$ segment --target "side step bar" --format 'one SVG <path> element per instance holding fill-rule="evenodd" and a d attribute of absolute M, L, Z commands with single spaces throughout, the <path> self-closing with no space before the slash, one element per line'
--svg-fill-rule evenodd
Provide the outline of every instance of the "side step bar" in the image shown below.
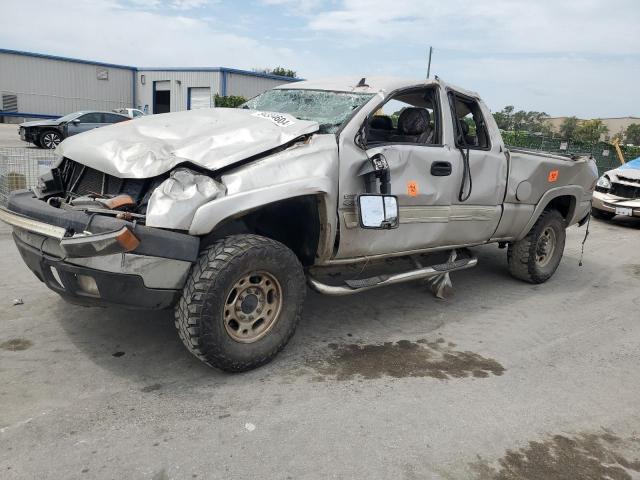
<path fill-rule="evenodd" d="M 308 282 L 311 288 L 323 294 L 338 296 L 358 293 L 379 287 L 410 281 L 434 277 L 447 273 L 462 270 L 476 266 L 478 261 L 475 256 L 471 256 L 444 263 L 400 273 L 379 275 L 364 279 L 346 280 L 344 285 L 333 286 L 321 282 L 317 279 L 310 275 L 307 276 Z"/>

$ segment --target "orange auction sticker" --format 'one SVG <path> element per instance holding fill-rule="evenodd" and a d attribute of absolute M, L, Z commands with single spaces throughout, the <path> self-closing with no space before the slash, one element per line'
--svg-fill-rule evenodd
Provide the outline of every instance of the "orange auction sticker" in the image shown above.
<path fill-rule="evenodd" d="M 407 195 L 413 197 L 414 197 L 418 195 L 418 185 L 416 181 L 409 181 L 407 184 Z"/>
<path fill-rule="evenodd" d="M 552 183 L 557 181 L 558 180 L 559 172 L 558 170 L 553 170 L 549 172 L 548 178 L 548 182 Z"/>

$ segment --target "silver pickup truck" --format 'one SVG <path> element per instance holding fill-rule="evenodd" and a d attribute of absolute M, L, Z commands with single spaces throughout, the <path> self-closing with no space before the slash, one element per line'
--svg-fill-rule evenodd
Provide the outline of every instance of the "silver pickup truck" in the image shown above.
<path fill-rule="evenodd" d="M 206 364 L 228 371 L 250 370 L 271 360 L 291 338 L 301 315 L 307 285 L 329 296 L 351 294 L 395 283 L 423 279 L 440 296 L 450 284 L 449 273 L 474 266 L 478 261 L 468 248 L 493 242 L 507 248 L 509 270 L 516 278 L 537 284 L 551 278 L 562 257 L 567 226 L 587 222 L 598 173 L 593 159 L 567 157 L 506 149 L 490 111 L 476 93 L 450 85 L 439 79 L 418 82 L 373 78 L 356 81 L 305 81 L 268 90 L 237 109 L 215 108 L 150 116 L 88 132 L 62 141 L 58 149 L 60 161 L 33 190 L 13 193 L 0 218 L 14 227 L 14 240 L 27 266 L 50 288 L 73 303 L 153 309 L 174 308 L 176 329 L 188 349 Z"/>

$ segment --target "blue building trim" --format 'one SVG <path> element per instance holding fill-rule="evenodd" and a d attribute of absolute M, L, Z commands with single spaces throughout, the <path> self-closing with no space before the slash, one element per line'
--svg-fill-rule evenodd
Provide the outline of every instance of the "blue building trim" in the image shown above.
<path fill-rule="evenodd" d="M 153 81 L 152 84 L 152 114 L 155 114 L 156 106 L 156 81 Z"/>
<path fill-rule="evenodd" d="M 5 111 L 0 110 L 0 116 L 13 117 L 35 118 L 48 119 L 56 119 L 61 117 L 62 115 L 37 114 L 35 113 L 15 112 L 11 112 Z"/>
<path fill-rule="evenodd" d="M 221 76 L 220 85 L 221 96 L 227 96 L 227 72 L 223 71 L 220 72 Z"/>
<path fill-rule="evenodd" d="M 136 103 L 136 97 L 137 77 L 137 71 L 133 70 L 135 71 L 132 71 L 132 108 L 137 108 Z"/>
<path fill-rule="evenodd" d="M 225 67 L 140 67 L 136 70 L 141 71 L 159 71 L 182 72 L 219 72 L 237 74 L 248 76 L 278 80 L 285 82 L 294 82 L 303 81 L 303 78 L 296 78 L 269 74 Z"/>
<path fill-rule="evenodd" d="M 40 58 L 62 61 L 66 61 L 70 62 L 100 66 L 115 68 L 126 69 L 136 71 L 137 67 L 131 66 L 121 65 L 81 59 L 45 54 L 0 48 L 0 53 L 19 55 Z"/>
<path fill-rule="evenodd" d="M 187 110 L 190 110 L 191 108 L 191 93 L 192 87 L 188 87 L 187 90 Z"/>

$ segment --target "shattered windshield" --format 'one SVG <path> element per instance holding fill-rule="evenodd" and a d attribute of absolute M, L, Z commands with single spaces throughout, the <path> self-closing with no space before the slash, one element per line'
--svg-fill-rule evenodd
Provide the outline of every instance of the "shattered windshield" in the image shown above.
<path fill-rule="evenodd" d="M 316 121 L 320 124 L 320 133 L 335 133 L 350 116 L 352 112 L 364 104 L 373 97 L 373 94 L 296 89 L 274 89 L 266 92 L 248 101 L 240 107 L 255 110 L 286 113 L 302 120 Z"/>

